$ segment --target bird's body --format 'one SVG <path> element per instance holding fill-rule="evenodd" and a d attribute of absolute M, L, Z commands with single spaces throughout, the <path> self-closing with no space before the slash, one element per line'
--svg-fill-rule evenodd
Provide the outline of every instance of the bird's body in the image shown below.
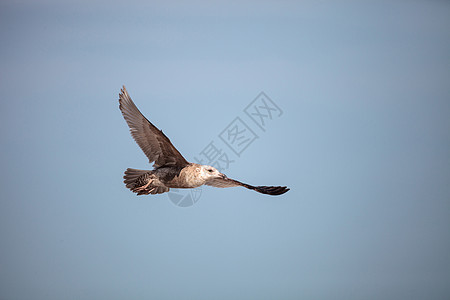
<path fill-rule="evenodd" d="M 124 177 L 126 186 L 139 194 L 147 194 L 149 193 L 154 194 L 168 191 L 171 188 L 195 188 L 205 184 L 206 180 L 197 175 L 201 165 L 191 163 L 183 168 L 171 167 L 161 167 L 151 171 L 147 170 L 127 169 Z"/>
<path fill-rule="evenodd" d="M 119 96 L 119 107 L 130 129 L 131 134 L 140 147 L 149 159 L 150 163 L 154 162 L 154 170 L 141 170 L 128 168 L 125 172 L 124 179 L 127 188 L 139 195 L 152 194 L 156 194 L 168 192 L 172 188 L 194 188 L 204 185 L 208 185 L 218 187 L 225 187 L 242 186 L 265 194 L 276 195 L 280 195 L 290 190 L 285 187 L 257 186 L 252 186 L 229 178 L 211 166 L 189 163 L 172 144 L 165 134 L 144 117 L 137 108 L 129 96 L 124 86 Z"/>

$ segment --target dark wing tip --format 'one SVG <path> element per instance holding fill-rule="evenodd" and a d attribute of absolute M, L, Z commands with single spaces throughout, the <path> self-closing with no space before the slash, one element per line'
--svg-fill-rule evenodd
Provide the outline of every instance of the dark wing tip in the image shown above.
<path fill-rule="evenodd" d="M 122 103 L 124 100 L 124 95 L 125 93 L 123 89 L 125 87 L 123 87 L 120 92 L 119 95 L 119 108 L 122 112 L 123 107 L 123 103 Z"/>
<path fill-rule="evenodd" d="M 123 103 L 122 102 L 127 100 L 127 98 L 129 98 L 128 92 L 127 91 L 124 85 L 123 85 L 119 94 L 119 106 L 122 111 L 122 107 Z"/>
<path fill-rule="evenodd" d="M 285 186 L 258 186 L 254 188 L 256 189 L 255 190 L 261 193 L 271 195 L 281 195 L 289 191 L 290 189 Z"/>

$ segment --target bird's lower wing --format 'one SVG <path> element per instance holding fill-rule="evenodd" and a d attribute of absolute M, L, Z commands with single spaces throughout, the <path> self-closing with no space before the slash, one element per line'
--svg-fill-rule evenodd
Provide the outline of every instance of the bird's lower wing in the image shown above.
<path fill-rule="evenodd" d="M 286 193 L 290 189 L 285 186 L 254 186 L 226 177 L 221 178 L 216 178 L 208 180 L 205 184 L 211 186 L 222 188 L 242 186 L 248 189 L 254 190 L 260 193 L 271 195 L 280 195 Z"/>

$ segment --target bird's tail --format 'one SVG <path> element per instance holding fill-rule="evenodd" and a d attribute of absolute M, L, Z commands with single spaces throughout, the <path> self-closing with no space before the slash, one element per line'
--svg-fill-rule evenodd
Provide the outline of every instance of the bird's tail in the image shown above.
<path fill-rule="evenodd" d="M 153 184 L 156 177 L 153 173 L 153 171 L 128 168 L 124 174 L 124 182 L 127 188 L 134 192 L 138 195 L 142 195 L 163 193 L 169 191 L 169 188 L 162 186 L 156 186 Z"/>
<path fill-rule="evenodd" d="M 146 174 L 147 173 L 151 173 L 151 171 L 128 168 L 125 172 L 124 175 L 124 182 L 126 185 L 126 187 L 131 189 L 137 182 L 136 182 L 141 176 Z"/>

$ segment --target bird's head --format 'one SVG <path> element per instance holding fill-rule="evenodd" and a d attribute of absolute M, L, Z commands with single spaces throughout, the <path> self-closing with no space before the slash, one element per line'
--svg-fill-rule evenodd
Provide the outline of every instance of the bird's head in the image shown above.
<path fill-rule="evenodd" d="M 222 173 L 221 173 L 215 168 L 211 166 L 206 165 L 202 165 L 201 167 L 200 165 L 200 176 L 205 180 L 216 178 L 220 178 L 224 176 Z"/>

